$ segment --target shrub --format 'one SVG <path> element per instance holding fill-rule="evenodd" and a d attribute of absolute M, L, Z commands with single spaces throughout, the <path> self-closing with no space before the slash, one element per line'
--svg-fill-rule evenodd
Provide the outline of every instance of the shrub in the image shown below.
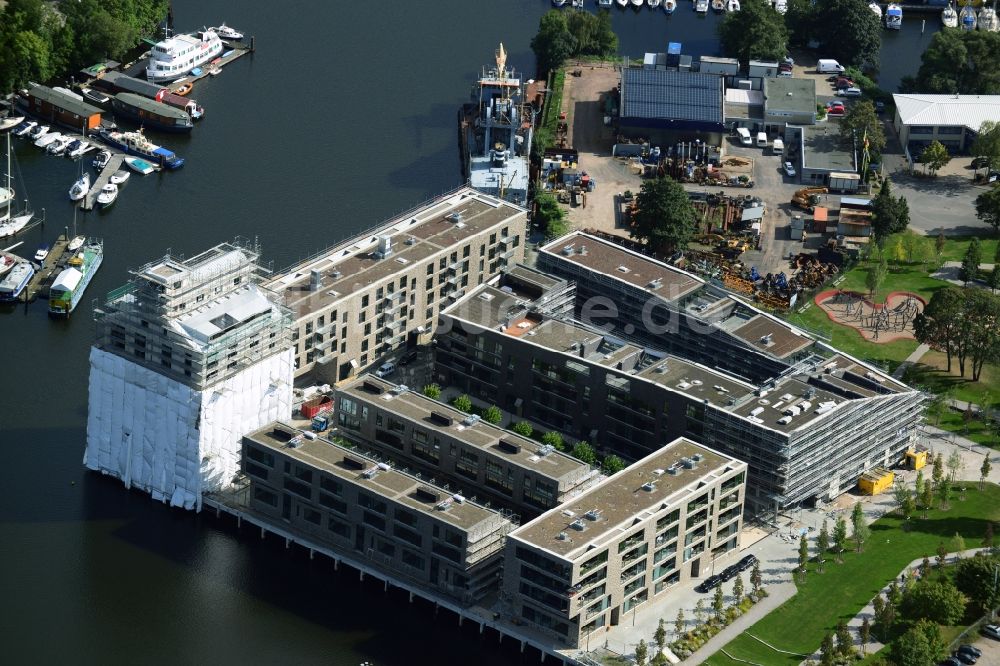
<path fill-rule="evenodd" d="M 533 426 L 527 422 L 523 421 L 517 423 L 513 425 L 511 429 L 516 433 L 524 437 L 530 438 L 533 434 L 534 430 Z"/>
<path fill-rule="evenodd" d="M 466 413 L 471 412 L 472 408 L 471 400 L 468 395 L 463 394 L 458 396 L 452 401 L 452 405 L 457 409 Z"/>
<path fill-rule="evenodd" d="M 438 399 L 440 396 L 442 391 L 440 386 L 434 382 L 423 387 L 422 391 L 424 395 L 430 398 L 434 399 Z"/>

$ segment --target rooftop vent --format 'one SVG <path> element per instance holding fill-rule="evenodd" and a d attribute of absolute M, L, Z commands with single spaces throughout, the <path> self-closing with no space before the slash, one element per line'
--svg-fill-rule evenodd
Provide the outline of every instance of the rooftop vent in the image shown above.
<path fill-rule="evenodd" d="M 480 298 L 480 299 L 488 302 L 493 300 L 494 296 L 493 294 L 486 292 L 484 292 L 479 294 L 478 298 Z"/>
<path fill-rule="evenodd" d="M 658 468 L 653 470 L 653 474 L 656 476 L 662 476 L 665 472 L 665 470 L 661 468 Z"/>
<path fill-rule="evenodd" d="M 317 291 L 321 288 L 322 282 L 322 274 L 319 270 L 313 269 L 310 272 L 310 278 L 309 291 Z"/>
<path fill-rule="evenodd" d="M 498 444 L 499 449 L 506 453 L 512 454 L 516 454 L 520 453 L 521 449 L 520 444 L 505 440 L 500 440 Z"/>
<path fill-rule="evenodd" d="M 364 468 L 364 462 L 355 458 L 349 456 L 345 456 L 343 460 L 343 466 L 349 469 L 354 469 L 356 470 Z"/>
<path fill-rule="evenodd" d="M 437 492 L 425 486 L 417 487 L 415 494 L 418 500 L 426 502 L 437 502 L 440 498 Z"/>
<path fill-rule="evenodd" d="M 653 289 L 659 289 L 662 285 L 662 279 L 658 278 L 650 281 L 647 285 L 648 288 Z"/>
<path fill-rule="evenodd" d="M 667 472 L 668 475 L 674 476 L 678 475 L 680 471 L 680 467 L 675 464 L 668 467 Z"/>
<path fill-rule="evenodd" d="M 574 253 L 574 249 L 573 245 L 566 245 L 562 250 L 562 254 L 565 256 L 569 256 L 573 254 Z"/>
<path fill-rule="evenodd" d="M 650 492 L 654 491 L 656 487 L 654 482 L 647 482 L 642 485 L 642 490 L 647 491 L 645 492 Z"/>
<path fill-rule="evenodd" d="M 579 249 L 578 250 L 578 254 L 586 256 L 588 254 L 588 250 L 586 246 L 587 245 L 581 245 Z"/>
<path fill-rule="evenodd" d="M 371 479 L 375 477 L 379 471 L 377 467 L 373 467 L 368 469 L 363 472 L 363 477 L 367 479 Z"/>
<path fill-rule="evenodd" d="M 462 221 L 462 214 L 459 212 L 453 212 L 444 217 L 445 219 L 451 222 L 457 223 Z"/>
<path fill-rule="evenodd" d="M 585 530 L 585 523 L 581 520 L 578 519 L 573 521 L 570 525 L 570 527 L 578 531 L 582 531 Z"/>
<path fill-rule="evenodd" d="M 432 411 L 430 417 L 432 422 L 439 425 L 446 426 L 452 426 L 454 421 L 452 417 L 445 414 L 439 413 L 441 412 Z"/>
<path fill-rule="evenodd" d="M 692 455 L 692 460 L 696 461 L 694 462 L 699 462 L 703 460 L 704 456 L 700 453 L 696 453 Z"/>
<path fill-rule="evenodd" d="M 405 244 L 408 245 L 413 245 L 416 243 L 416 239 L 414 237 L 410 236 L 405 240 Z"/>
<path fill-rule="evenodd" d="M 551 445 L 544 445 L 537 450 L 537 454 L 542 457 L 546 456 L 550 454 L 556 449 Z"/>
<path fill-rule="evenodd" d="M 620 272 L 625 273 L 629 273 L 630 271 L 628 267 L 623 265 L 621 265 L 616 269 Z"/>
<path fill-rule="evenodd" d="M 694 469 L 697 465 L 697 461 L 690 458 L 682 458 L 681 463 L 685 469 Z"/>
<path fill-rule="evenodd" d="M 768 345 L 772 344 L 772 333 L 771 335 L 770 333 L 765 335 L 760 338 L 760 343 L 764 345 Z"/>
<path fill-rule="evenodd" d="M 340 278 L 342 275 L 341 271 L 337 269 L 335 269 L 330 272 L 331 277 L 335 279 Z"/>
<path fill-rule="evenodd" d="M 457 494 L 453 494 L 451 499 L 456 503 L 461 504 L 465 502 L 465 498 L 463 495 L 456 493 Z"/>
<path fill-rule="evenodd" d="M 586 512 L 585 516 L 588 520 L 593 521 L 597 521 L 601 516 L 601 511 L 598 509 L 593 509 L 587 512 Z"/>
<path fill-rule="evenodd" d="M 387 235 L 382 235 L 378 237 L 378 247 L 377 254 L 378 258 L 383 259 L 392 255 L 391 236 Z"/>
<path fill-rule="evenodd" d="M 466 417 L 462 420 L 463 425 L 471 427 L 473 426 L 481 420 L 481 416 L 477 414 L 471 414 Z"/>
<path fill-rule="evenodd" d="M 567 533 L 565 532 L 561 532 L 556 536 L 557 540 L 564 541 L 568 541 L 569 537 Z"/>

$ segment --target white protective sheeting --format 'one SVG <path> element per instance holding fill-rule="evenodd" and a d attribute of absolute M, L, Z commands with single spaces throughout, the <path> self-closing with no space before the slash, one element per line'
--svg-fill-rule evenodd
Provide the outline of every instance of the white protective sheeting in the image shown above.
<path fill-rule="evenodd" d="M 201 510 L 201 493 L 221 489 L 229 484 L 238 470 L 242 436 L 273 421 L 289 418 L 292 408 L 293 350 L 287 349 L 201 392 L 126 359 L 93 347 L 90 354 L 89 410 L 84 464 L 89 468 L 120 478 L 127 487 L 136 486 L 151 494 L 153 498 L 186 508 Z"/>

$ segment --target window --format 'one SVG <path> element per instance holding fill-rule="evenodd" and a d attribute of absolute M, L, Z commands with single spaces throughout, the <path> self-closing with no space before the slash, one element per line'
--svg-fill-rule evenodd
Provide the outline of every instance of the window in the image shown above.
<path fill-rule="evenodd" d="M 422 537 L 415 531 L 401 525 L 397 524 L 393 526 L 393 535 L 396 537 L 404 540 L 415 546 L 420 547 L 422 546 Z"/>
<path fill-rule="evenodd" d="M 619 543 L 618 552 L 621 553 L 644 540 L 644 530 L 640 530 Z"/>
<path fill-rule="evenodd" d="M 422 571 L 424 568 L 424 559 L 414 552 L 404 548 L 401 554 L 401 559 L 404 564 Z"/>
<path fill-rule="evenodd" d="M 525 477 L 523 496 L 524 501 L 532 505 L 540 508 L 547 509 L 555 505 L 557 500 L 557 487 L 555 483 L 543 481 L 539 479 L 530 477 Z"/>
<path fill-rule="evenodd" d="M 303 482 L 311 484 L 312 482 L 312 472 L 310 469 L 302 467 L 296 465 L 294 468 L 294 473 L 295 477 L 303 481 Z"/>
<path fill-rule="evenodd" d="M 461 450 L 455 468 L 457 473 L 474 480 L 478 478 L 478 472 L 479 464 L 477 455 L 465 450 Z"/>
<path fill-rule="evenodd" d="M 438 463 L 440 458 L 439 453 L 439 447 L 436 437 L 433 445 L 426 442 L 426 436 L 424 433 L 424 442 L 418 442 L 415 438 L 411 445 L 411 452 L 414 456 L 422 459 L 434 464 Z"/>
<path fill-rule="evenodd" d="M 320 488 L 338 496 L 342 494 L 342 485 L 337 481 L 325 476 L 320 476 Z"/>
<path fill-rule="evenodd" d="M 321 491 L 319 494 L 319 504 L 324 507 L 332 509 L 343 515 L 347 515 L 347 503 L 334 497 L 333 496 Z"/>
<path fill-rule="evenodd" d="M 453 562 L 458 563 L 462 563 L 462 554 L 456 549 L 436 542 L 432 544 L 432 551 L 436 554 L 441 556 Z"/>
<path fill-rule="evenodd" d="M 268 470 L 261 466 L 245 460 L 244 465 L 244 470 L 247 474 L 262 480 L 267 481 L 268 479 Z"/>
<path fill-rule="evenodd" d="M 322 525 L 322 516 L 319 511 L 307 507 L 303 507 L 303 518 L 308 522 L 318 525 Z"/>
<path fill-rule="evenodd" d="M 278 501 L 276 493 L 256 485 L 254 487 L 254 499 L 262 503 L 267 504 L 273 507 L 277 507 Z"/>
<path fill-rule="evenodd" d="M 375 511 L 381 514 L 385 515 L 387 507 L 385 502 L 378 499 L 366 492 L 358 492 L 358 503 L 361 507 Z"/>
<path fill-rule="evenodd" d="M 585 575 L 596 567 L 607 562 L 608 556 L 608 551 L 604 551 L 604 552 L 592 558 L 580 566 L 580 572 L 581 576 Z"/>
<path fill-rule="evenodd" d="M 364 510 L 362 520 L 364 523 L 381 531 L 385 532 L 386 523 L 385 519 L 375 514 Z"/>
<path fill-rule="evenodd" d="M 644 559 L 623 570 L 620 577 L 622 582 L 626 581 L 644 571 L 646 567 L 647 561 Z"/>
<path fill-rule="evenodd" d="M 347 539 L 351 538 L 351 526 L 331 516 L 332 517 L 328 517 L 328 529 L 337 535 Z"/>
<path fill-rule="evenodd" d="M 285 489 L 296 494 L 303 498 L 311 500 L 311 487 L 308 485 L 299 481 L 286 477 L 283 484 Z"/>
<path fill-rule="evenodd" d="M 369 295 L 365 294 L 362 299 L 362 303 L 361 307 L 364 308 L 368 307 L 369 303 Z"/>
<path fill-rule="evenodd" d="M 550 559 L 534 551 L 519 546 L 515 548 L 515 555 L 518 559 L 539 569 L 550 573 L 563 580 L 568 581 L 570 577 L 570 567 L 566 563 Z"/>
<path fill-rule="evenodd" d="M 413 513 L 397 507 L 394 511 L 395 520 L 399 522 L 412 527 L 416 527 L 418 524 L 418 517 Z"/>
<path fill-rule="evenodd" d="M 513 494 L 513 482 L 514 478 L 513 469 L 490 460 L 486 460 L 486 485 L 509 495 Z"/>

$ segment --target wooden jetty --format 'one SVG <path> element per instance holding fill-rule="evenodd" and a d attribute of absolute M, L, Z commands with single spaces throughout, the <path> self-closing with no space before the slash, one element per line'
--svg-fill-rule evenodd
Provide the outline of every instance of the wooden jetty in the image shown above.
<path fill-rule="evenodd" d="M 87 194 L 81 201 L 80 205 L 81 209 L 86 211 L 93 210 L 96 204 L 97 198 L 102 189 L 109 181 L 111 176 L 122 167 L 126 155 L 118 152 L 114 152 L 108 163 L 97 177 L 93 185 Z"/>
<path fill-rule="evenodd" d="M 71 239 L 65 234 L 61 234 L 52 245 L 49 254 L 42 263 L 42 267 L 38 270 L 29 282 L 24 291 L 23 299 L 30 302 L 40 296 L 47 299 L 49 295 L 49 290 L 55 279 L 66 266 L 73 253 L 66 250 Z"/>

